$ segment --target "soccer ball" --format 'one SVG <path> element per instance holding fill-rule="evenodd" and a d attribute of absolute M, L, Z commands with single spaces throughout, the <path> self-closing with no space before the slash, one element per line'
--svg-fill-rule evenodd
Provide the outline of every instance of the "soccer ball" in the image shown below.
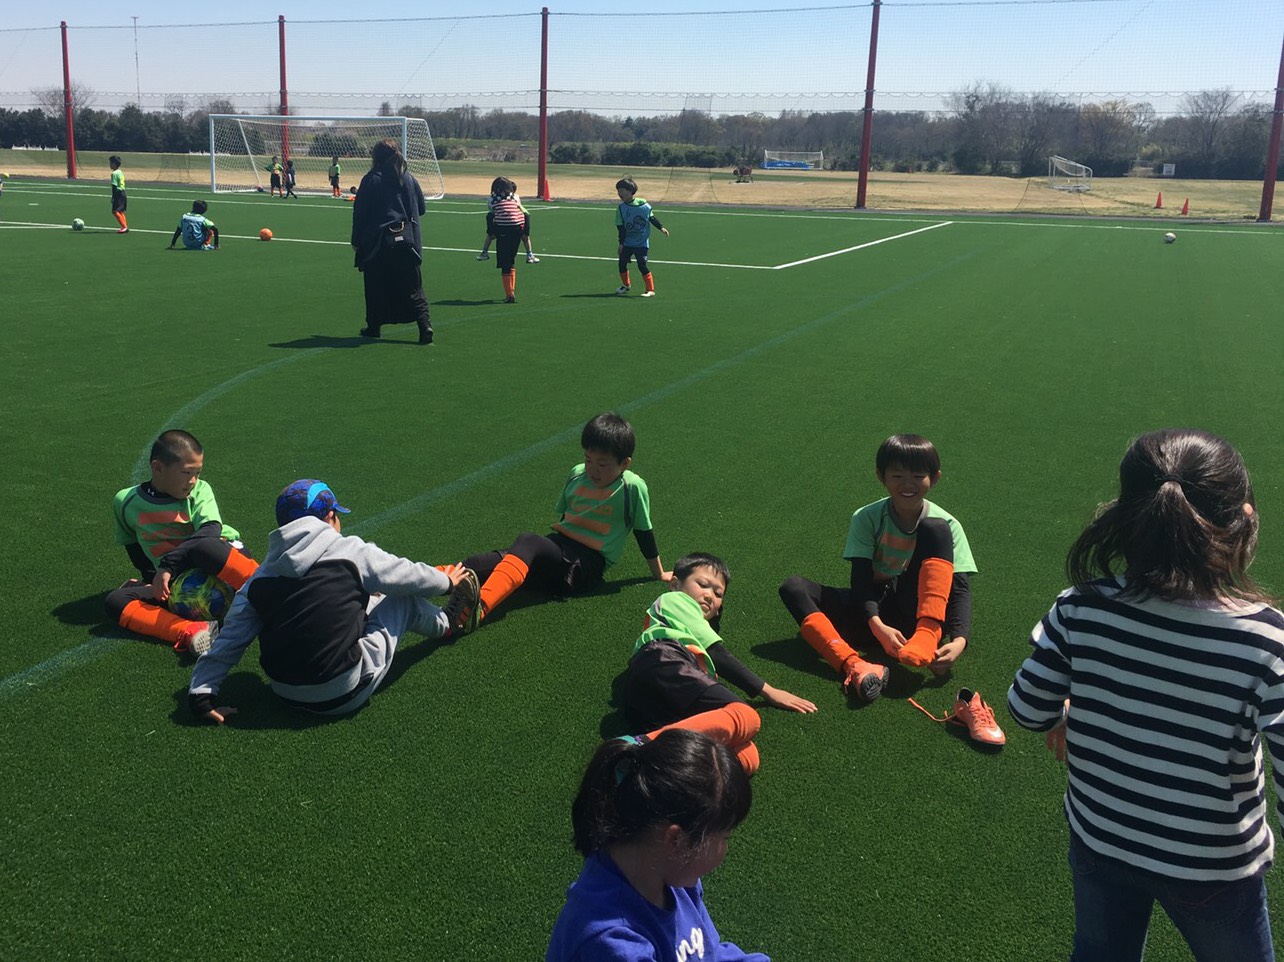
<path fill-rule="evenodd" d="M 170 586 L 170 595 L 167 603 L 170 610 L 181 618 L 196 621 L 221 621 L 226 615 L 234 595 L 233 590 L 223 582 L 199 569 L 191 569 L 172 579 Z"/>
<path fill-rule="evenodd" d="M 83 230 L 85 226 L 85 222 L 79 218 L 75 218 L 71 223 L 72 230 L 77 231 Z"/>
<path fill-rule="evenodd" d="M 1169 232 L 1164 235 L 1163 239 L 1165 243 L 1170 244 L 1174 243 L 1177 238 L 1176 234 L 1172 232 Z"/>
<path fill-rule="evenodd" d="M 274 236 L 272 231 L 268 228 L 262 228 L 259 233 L 259 237 L 261 241 L 270 241 Z"/>

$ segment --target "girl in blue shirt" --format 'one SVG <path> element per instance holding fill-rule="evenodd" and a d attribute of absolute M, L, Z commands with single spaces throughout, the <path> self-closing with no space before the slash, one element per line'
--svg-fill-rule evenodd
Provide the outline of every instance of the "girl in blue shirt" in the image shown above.
<path fill-rule="evenodd" d="M 722 863 L 730 833 L 747 815 L 752 801 L 748 774 L 725 746 L 698 732 L 673 728 L 651 739 L 612 740 L 602 744 L 589 764 L 572 808 L 574 846 L 586 857 L 583 871 L 567 892 L 567 900 L 554 927 L 546 962 L 688 962 L 770 962 L 766 954 L 746 953 L 733 944 L 721 941 L 703 903 L 700 877 Z"/>

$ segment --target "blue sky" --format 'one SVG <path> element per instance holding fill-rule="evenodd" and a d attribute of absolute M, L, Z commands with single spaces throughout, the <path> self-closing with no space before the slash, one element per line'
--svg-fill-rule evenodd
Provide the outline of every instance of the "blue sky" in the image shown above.
<path fill-rule="evenodd" d="M 215 95 L 227 95 L 243 110 L 265 110 L 267 93 L 277 88 L 275 17 L 286 15 L 290 87 L 298 103 L 313 94 L 309 112 L 371 113 L 383 98 L 432 108 L 470 102 L 482 108 L 531 109 L 538 84 L 539 4 L 507 0 L 477 4 L 428 4 L 389 0 L 367 8 L 334 0 L 225 1 L 215 7 L 142 0 L 112 5 L 75 0 L 10 6 L 0 29 L 0 105 L 29 97 L 29 90 L 61 83 L 57 25 L 64 18 L 70 25 L 74 76 L 99 93 L 100 106 L 114 106 L 142 91 L 144 104 L 158 106 L 165 95 L 185 94 L 187 107 Z M 1142 99 L 1171 107 L 1187 91 L 1227 86 L 1269 103 L 1275 84 L 1284 25 L 1282 0 L 1104 0 L 965 3 L 886 0 L 883 6 L 877 84 L 880 109 L 939 109 L 942 95 L 975 81 L 990 81 L 1021 91 Z M 719 110 L 850 109 L 859 101 L 830 95 L 863 91 L 870 7 L 825 5 L 812 0 L 777 0 L 756 5 L 690 0 L 647 0 L 636 15 L 600 16 L 608 6 L 581 1 L 550 4 L 553 105 L 627 114 L 688 107 Z M 397 24 L 343 21 L 364 8 L 384 20 L 421 18 Z M 178 28 L 170 25 L 215 22 L 239 26 Z M 139 17 L 137 70 L 131 15 Z"/>

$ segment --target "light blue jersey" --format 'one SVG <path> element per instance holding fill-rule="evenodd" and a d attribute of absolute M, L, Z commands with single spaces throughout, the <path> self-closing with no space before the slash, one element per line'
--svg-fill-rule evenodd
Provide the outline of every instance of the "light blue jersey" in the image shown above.
<path fill-rule="evenodd" d="M 619 204 L 617 209 L 616 226 L 623 226 L 625 230 L 624 245 L 629 247 L 648 249 L 651 226 L 652 207 L 647 201 L 637 196 L 631 202 Z"/>
<path fill-rule="evenodd" d="M 189 249 L 198 249 L 205 244 L 206 231 L 213 226 L 212 222 L 200 214 L 190 212 L 182 215 L 181 222 L 182 239 L 185 247 Z"/>

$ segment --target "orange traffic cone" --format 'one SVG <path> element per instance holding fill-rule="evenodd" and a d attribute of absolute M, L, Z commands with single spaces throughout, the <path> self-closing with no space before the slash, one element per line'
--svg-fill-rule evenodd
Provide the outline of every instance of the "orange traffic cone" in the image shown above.
<path fill-rule="evenodd" d="M 1188 216 L 1189 212 L 1189 199 L 1187 197 L 1180 212 L 1181 216 Z"/>
<path fill-rule="evenodd" d="M 1162 192 L 1158 192 L 1157 199 L 1153 209 L 1162 209 L 1163 207 Z"/>

